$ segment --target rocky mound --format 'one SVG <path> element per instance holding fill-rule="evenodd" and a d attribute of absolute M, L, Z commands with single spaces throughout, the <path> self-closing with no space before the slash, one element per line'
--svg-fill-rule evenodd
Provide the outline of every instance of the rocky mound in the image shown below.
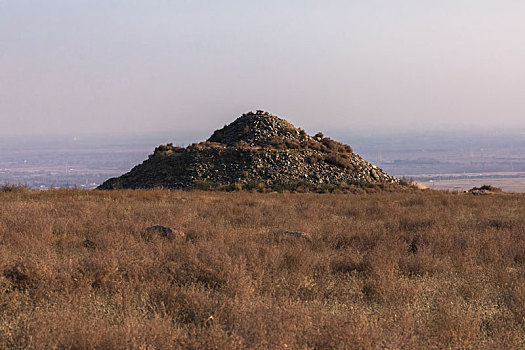
<path fill-rule="evenodd" d="M 327 184 L 343 184 L 396 183 L 400 181 L 355 154 L 350 146 L 335 141 L 319 133 L 312 137 L 283 119 L 262 111 L 246 113 L 220 130 L 216 130 L 206 142 L 195 143 L 185 148 L 175 146 L 171 144 L 158 146 L 149 158 L 121 177 L 109 179 L 101 185 L 98 189 L 143 188 L 166 187 L 164 188 L 187 188 L 238 184 L 240 185 L 255 184 L 263 187 L 296 183 Z"/>

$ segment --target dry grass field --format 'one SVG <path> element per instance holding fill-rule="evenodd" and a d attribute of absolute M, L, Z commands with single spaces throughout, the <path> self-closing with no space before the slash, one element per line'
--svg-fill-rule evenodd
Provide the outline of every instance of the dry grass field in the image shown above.
<path fill-rule="evenodd" d="M 0 349 L 158 349 L 181 348 L 203 349 L 270 348 L 311 349 L 343 348 L 348 349 L 508 349 L 525 347 L 525 195 L 506 193 L 482 196 L 432 191 L 412 191 L 345 194 L 217 192 L 160 190 L 116 191 L 52 190 L 41 192 L 7 187 L 0 191 Z M 168 237 L 144 234 L 146 227 L 159 224 L 184 232 Z M 283 233 L 288 231 L 302 231 L 303 237 Z"/>

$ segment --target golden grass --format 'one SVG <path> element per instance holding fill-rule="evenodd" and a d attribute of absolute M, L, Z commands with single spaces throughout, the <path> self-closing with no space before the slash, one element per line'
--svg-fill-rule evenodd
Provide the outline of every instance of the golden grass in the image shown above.
<path fill-rule="evenodd" d="M 272 348 L 426 349 L 431 348 L 523 348 L 525 336 L 525 195 L 507 194 L 480 196 L 430 191 L 350 194 L 323 194 L 191 192 L 161 190 L 109 191 L 54 190 L 42 192 L 13 188 L 0 191 L 0 348 L 63 349 Z M 184 232 L 185 236 L 143 238 L 145 227 L 159 224 Z M 308 239 L 284 234 L 285 230 L 307 232 Z M 81 244 L 88 239 L 95 244 Z"/>

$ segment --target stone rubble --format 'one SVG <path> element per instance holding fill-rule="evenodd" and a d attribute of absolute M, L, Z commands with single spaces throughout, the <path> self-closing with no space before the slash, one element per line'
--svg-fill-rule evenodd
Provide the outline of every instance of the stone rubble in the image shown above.
<path fill-rule="evenodd" d="M 368 162 L 352 151 L 351 147 L 325 137 L 320 133 L 312 137 L 285 120 L 263 111 L 258 111 L 245 114 L 220 130 L 216 130 L 206 142 L 196 143 L 184 148 L 175 146 L 171 144 L 158 146 L 149 158 L 126 174 L 107 180 L 98 189 L 143 188 L 152 188 L 159 187 L 177 189 L 201 188 L 205 185 L 259 184 L 269 186 L 302 182 L 314 184 L 391 183 L 398 183 L 399 180 Z"/>

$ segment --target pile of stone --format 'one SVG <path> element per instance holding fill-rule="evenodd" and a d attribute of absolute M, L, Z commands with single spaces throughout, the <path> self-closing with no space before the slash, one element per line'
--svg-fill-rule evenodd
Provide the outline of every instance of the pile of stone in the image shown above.
<path fill-rule="evenodd" d="M 484 185 L 480 187 L 474 187 L 467 192 L 473 195 L 488 195 L 496 193 L 501 193 L 503 189 L 488 185 Z"/>
<path fill-rule="evenodd" d="M 326 184 L 381 183 L 396 183 L 400 181 L 355 154 L 350 146 L 335 141 L 319 133 L 311 136 L 284 120 L 264 111 L 246 113 L 220 130 L 216 130 L 206 142 L 196 143 L 184 148 L 175 146 L 171 144 L 158 146 L 149 158 L 126 174 L 107 180 L 98 189 L 143 188 L 153 188 L 158 187 L 188 189 L 205 185 L 260 184 L 264 186 L 298 183 Z"/>

